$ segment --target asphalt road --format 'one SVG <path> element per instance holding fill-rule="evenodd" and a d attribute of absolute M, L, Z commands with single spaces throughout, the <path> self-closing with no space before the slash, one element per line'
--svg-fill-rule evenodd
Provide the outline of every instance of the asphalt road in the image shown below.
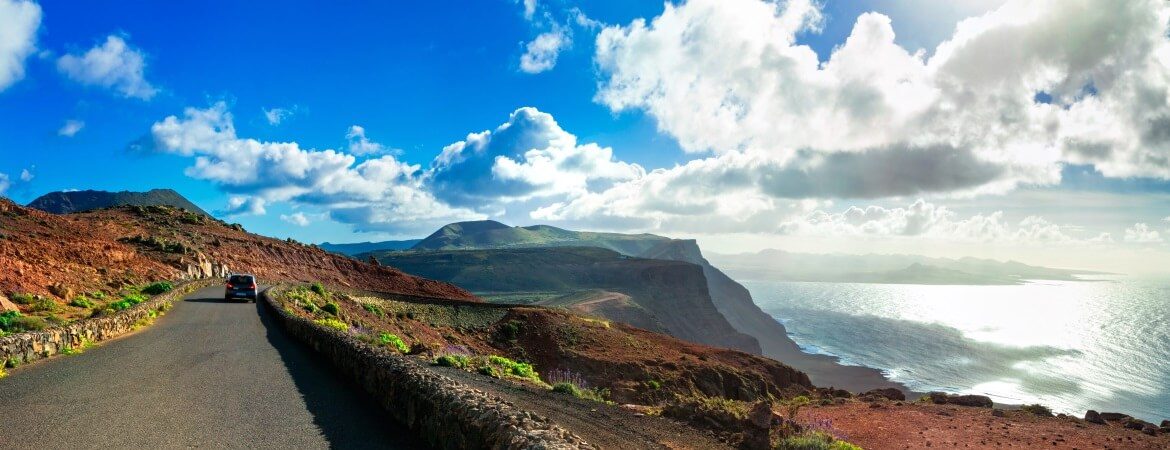
<path fill-rule="evenodd" d="M 78 355 L 57 357 L 9 371 L 9 377 L 0 380 L 0 448 L 395 448 L 424 448 L 418 439 L 396 423 L 307 349 L 282 331 L 267 310 L 257 304 L 222 301 L 222 287 L 212 287 L 191 294 L 153 325 L 132 335 L 98 345 Z"/>

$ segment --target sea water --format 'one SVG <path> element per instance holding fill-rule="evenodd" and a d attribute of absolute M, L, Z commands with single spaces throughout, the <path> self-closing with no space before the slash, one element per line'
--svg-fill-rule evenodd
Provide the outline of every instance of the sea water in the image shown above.
<path fill-rule="evenodd" d="M 760 307 L 785 325 L 791 337 L 807 352 L 835 355 L 845 364 L 866 366 L 882 370 L 888 377 L 918 391 L 939 391 L 987 395 L 997 402 L 1017 404 L 1042 403 L 1056 411 L 1081 416 L 1088 409 L 1123 412 L 1156 423 L 1170 418 L 1170 280 L 1131 279 L 1115 277 L 1092 281 L 1036 281 L 1010 286 L 955 286 L 801 282 L 743 281 Z"/>

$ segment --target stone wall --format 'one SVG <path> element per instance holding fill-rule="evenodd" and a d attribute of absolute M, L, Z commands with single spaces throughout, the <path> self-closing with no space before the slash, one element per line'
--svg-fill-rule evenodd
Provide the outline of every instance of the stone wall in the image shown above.
<path fill-rule="evenodd" d="M 597 448 L 545 418 L 476 389 L 465 386 L 428 368 L 411 358 L 393 355 L 386 351 L 367 345 L 344 333 L 317 325 L 306 319 L 286 311 L 271 296 L 279 296 L 282 288 L 273 288 L 263 294 L 265 303 L 290 334 L 318 352 L 379 402 L 390 415 L 417 433 L 432 446 L 443 449 L 573 449 Z"/>
<path fill-rule="evenodd" d="M 95 343 L 121 335 L 134 329 L 139 321 L 149 318 L 150 314 L 162 308 L 169 308 L 175 299 L 180 298 L 197 289 L 215 284 L 219 280 L 202 280 L 181 284 L 171 291 L 157 296 L 125 310 L 101 317 L 85 319 L 63 326 L 50 328 L 42 331 L 17 333 L 0 338 L 0 365 L 12 360 L 15 364 L 23 364 L 58 354 L 66 350 L 80 347 L 86 342 Z"/>

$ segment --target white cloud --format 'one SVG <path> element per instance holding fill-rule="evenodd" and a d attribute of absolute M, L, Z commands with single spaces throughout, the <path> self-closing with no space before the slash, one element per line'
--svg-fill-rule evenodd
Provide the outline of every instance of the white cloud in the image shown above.
<path fill-rule="evenodd" d="M 1124 241 L 1132 243 L 1158 243 L 1163 242 L 1163 239 L 1158 232 L 1152 229 L 1145 223 L 1136 223 L 1133 227 L 1127 228 L 1124 235 Z"/>
<path fill-rule="evenodd" d="M 360 156 L 384 153 L 387 149 L 381 144 L 370 140 L 366 137 L 364 127 L 356 125 L 352 125 L 347 132 L 346 137 L 349 141 L 348 148 L 348 153 Z"/>
<path fill-rule="evenodd" d="M 282 108 L 276 108 L 266 109 L 262 108 L 262 111 L 267 122 L 273 126 L 278 126 L 286 119 L 294 114 L 294 110 Z"/>
<path fill-rule="evenodd" d="M 244 215 L 266 215 L 266 201 L 264 198 L 249 196 L 231 196 L 228 200 L 228 204 L 226 209 L 220 212 L 223 215 L 229 216 Z"/>
<path fill-rule="evenodd" d="M 290 215 L 280 215 L 280 219 L 286 222 L 296 225 L 304 227 L 309 225 L 310 221 L 304 213 L 298 212 Z"/>
<path fill-rule="evenodd" d="M 603 28 L 597 39 L 596 60 L 604 78 L 596 100 L 615 111 L 637 109 L 648 113 L 689 152 L 735 156 L 701 161 L 700 165 L 741 164 L 726 168 L 708 167 L 707 172 L 742 171 L 743 160 L 751 160 L 761 191 L 782 198 L 821 198 L 931 194 L 965 195 L 1007 191 L 1020 184 L 1056 184 L 1063 163 L 1092 164 L 1108 177 L 1143 176 L 1170 178 L 1170 83 L 1169 3 L 1155 0 L 1134 0 L 1106 8 L 1091 0 L 1015 0 L 983 16 L 966 20 L 930 57 L 898 47 L 889 18 L 872 12 L 859 17 L 849 38 L 823 62 L 809 47 L 797 43 L 797 34 L 817 27 L 822 17 L 814 1 L 794 0 L 780 4 L 755 0 L 692 0 L 667 7 L 656 19 Z M 1033 101 L 1037 91 L 1053 96 L 1052 105 Z"/>
<path fill-rule="evenodd" d="M 607 187 L 617 181 L 637 179 L 646 172 L 640 166 L 615 159 L 612 149 L 591 143 L 579 145 L 576 137 L 562 129 L 552 116 L 530 107 L 515 110 L 506 122 L 494 130 L 469 134 L 465 140 L 448 145 L 433 161 L 427 184 L 435 195 L 449 203 L 471 207 L 551 197 L 563 198 L 584 195 L 591 189 Z"/>
<path fill-rule="evenodd" d="M 240 200 L 233 199 L 229 210 L 244 208 L 246 201 L 285 202 L 323 206 L 335 220 L 352 224 L 360 231 L 379 230 L 423 230 L 455 220 L 479 219 L 485 217 L 468 209 L 451 207 L 439 201 L 422 187 L 423 181 L 419 166 L 402 163 L 389 154 L 358 163 L 353 155 L 331 149 L 321 150 L 302 149 L 296 142 L 266 142 L 237 137 L 231 113 L 222 101 L 206 109 L 187 108 L 181 117 L 170 116 L 152 125 L 150 140 L 154 151 L 193 157 L 195 163 L 184 171 L 190 177 L 211 181 Z"/>
<path fill-rule="evenodd" d="M 79 120 L 71 119 L 66 121 L 58 131 L 58 135 L 66 137 L 73 137 L 84 128 L 86 122 Z"/>
<path fill-rule="evenodd" d="M 41 7 L 32 1 L 14 0 L 0 0 L 0 92 L 24 77 L 24 61 L 36 48 L 36 33 L 40 24 L 42 14 Z"/>
<path fill-rule="evenodd" d="M 531 74 L 540 73 L 554 68 L 561 51 L 571 46 L 572 40 L 567 28 L 555 24 L 551 30 L 540 34 L 525 45 L 526 52 L 520 58 L 520 69 L 524 72 Z"/>
<path fill-rule="evenodd" d="M 101 45 L 93 47 L 81 55 L 67 54 L 58 59 L 57 64 L 58 70 L 72 80 L 85 85 L 101 87 L 112 90 L 126 97 L 149 100 L 159 91 L 144 79 L 145 55 L 137 49 L 130 47 L 122 37 L 110 34 Z"/>
<path fill-rule="evenodd" d="M 22 182 L 29 182 L 36 177 L 29 169 L 22 169 L 19 178 Z"/>
<path fill-rule="evenodd" d="M 537 8 L 537 0 L 517 0 L 517 3 L 521 3 L 523 7 L 523 15 L 526 20 L 531 20 L 534 18 Z"/>
<path fill-rule="evenodd" d="M 10 179 L 8 175 L 4 173 L 0 173 L 0 195 L 4 195 L 7 189 L 11 187 L 11 183 Z"/>

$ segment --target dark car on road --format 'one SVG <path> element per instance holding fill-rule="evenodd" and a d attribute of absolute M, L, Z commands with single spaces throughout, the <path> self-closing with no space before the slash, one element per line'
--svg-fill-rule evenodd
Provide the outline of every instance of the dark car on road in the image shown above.
<path fill-rule="evenodd" d="M 233 274 L 227 279 L 225 291 L 225 300 L 241 299 L 256 301 L 258 293 L 258 288 L 256 279 L 253 275 L 247 274 Z"/>

